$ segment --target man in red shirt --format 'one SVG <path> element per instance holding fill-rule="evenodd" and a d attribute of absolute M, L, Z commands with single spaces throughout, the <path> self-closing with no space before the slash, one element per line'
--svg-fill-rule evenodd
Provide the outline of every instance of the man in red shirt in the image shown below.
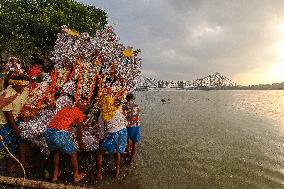
<path fill-rule="evenodd" d="M 74 182 L 77 183 L 85 177 L 86 173 L 79 173 L 78 166 L 77 155 L 77 151 L 68 131 L 72 126 L 77 126 L 77 139 L 80 149 L 84 148 L 84 145 L 82 141 L 82 128 L 85 117 L 82 111 L 86 108 L 86 104 L 80 104 L 76 107 L 66 107 L 57 112 L 56 114 L 49 124 L 47 129 L 45 132 L 45 139 L 49 149 L 52 152 L 54 152 L 54 171 L 52 181 L 53 182 L 57 181 L 60 173 L 59 168 L 59 163 L 60 153 L 64 153 L 70 155 L 71 163 L 73 168 Z"/>

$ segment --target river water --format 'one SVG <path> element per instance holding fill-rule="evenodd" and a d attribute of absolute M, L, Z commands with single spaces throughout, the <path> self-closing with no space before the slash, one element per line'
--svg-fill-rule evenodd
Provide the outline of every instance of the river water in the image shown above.
<path fill-rule="evenodd" d="M 141 120 L 142 124 L 142 140 L 138 150 L 136 161 L 133 168 L 129 169 L 123 178 L 111 181 L 107 184 L 104 184 L 102 188 L 196 188 L 206 188 L 210 189 L 217 188 L 284 188 L 284 91 L 150 91 L 146 92 L 139 92 L 135 95 L 142 110 Z M 167 103 L 162 103 L 160 99 L 165 99 Z"/>

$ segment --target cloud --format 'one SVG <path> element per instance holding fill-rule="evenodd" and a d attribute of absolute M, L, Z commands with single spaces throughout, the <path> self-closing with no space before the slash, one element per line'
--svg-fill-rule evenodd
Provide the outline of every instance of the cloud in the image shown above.
<path fill-rule="evenodd" d="M 284 15 L 283 13 L 284 1 L 280 0 L 269 1 L 249 0 L 232 1 L 222 0 L 157 0 L 153 1 L 147 0 L 139 0 L 135 1 L 121 0 L 95 1 L 81 0 L 81 2 L 94 5 L 107 11 L 109 18 L 111 24 L 115 23 L 115 31 L 120 37 L 123 43 L 129 44 L 142 50 L 143 66 L 143 73 L 161 79 L 191 80 L 198 76 L 203 76 L 218 71 L 245 84 L 244 78 L 238 79 L 237 76 L 243 73 L 249 74 L 250 70 L 263 69 L 273 62 L 277 61 L 275 55 L 273 48 L 274 43 L 279 39 L 275 32 L 275 25 L 279 22 L 284 22 Z"/>

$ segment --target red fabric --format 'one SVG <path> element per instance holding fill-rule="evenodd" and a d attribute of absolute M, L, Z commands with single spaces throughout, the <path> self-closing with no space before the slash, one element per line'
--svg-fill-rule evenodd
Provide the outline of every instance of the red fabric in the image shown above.
<path fill-rule="evenodd" d="M 134 122 L 135 122 L 139 121 L 139 117 L 133 117 L 128 120 Z"/>
<path fill-rule="evenodd" d="M 52 128 L 58 130 L 67 130 L 75 124 L 77 124 L 83 122 L 85 118 L 84 114 L 76 107 L 72 108 L 68 107 L 65 107 L 56 114 L 49 124 L 48 128 Z"/>

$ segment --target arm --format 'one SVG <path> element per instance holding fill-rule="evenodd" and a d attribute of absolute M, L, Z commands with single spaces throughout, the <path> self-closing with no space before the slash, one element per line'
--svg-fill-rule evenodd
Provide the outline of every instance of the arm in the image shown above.
<path fill-rule="evenodd" d="M 82 134 L 83 124 L 82 123 L 78 123 L 77 126 L 77 134 L 76 132 L 77 136 L 77 140 L 79 145 L 79 149 L 81 149 L 81 150 L 85 148 L 82 138 L 83 138 Z"/>
<path fill-rule="evenodd" d="M 14 132 L 14 134 L 18 137 L 20 137 L 20 132 L 21 132 L 19 128 L 17 126 L 15 121 L 14 116 L 13 116 L 11 111 L 3 111 L 3 112 L 8 123 Z"/>
<path fill-rule="evenodd" d="M 0 97 L 0 109 L 1 109 L 11 103 L 17 96 L 17 94 L 16 94 L 13 96 L 12 96 L 5 98 L 6 92 L 4 92 Z"/>

